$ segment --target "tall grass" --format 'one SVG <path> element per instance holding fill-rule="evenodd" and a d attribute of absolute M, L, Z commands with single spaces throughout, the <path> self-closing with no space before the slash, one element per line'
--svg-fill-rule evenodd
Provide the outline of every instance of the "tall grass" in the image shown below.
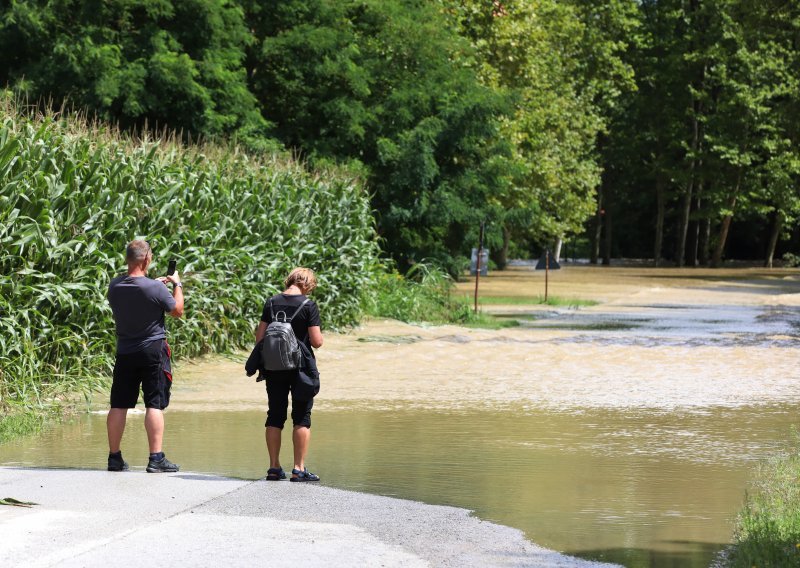
<path fill-rule="evenodd" d="M 290 269 L 300 264 L 317 270 L 319 285 L 314 294 L 328 328 L 356 323 L 365 302 L 364 291 L 374 289 L 380 265 L 369 200 L 360 182 L 333 171 L 313 173 L 288 159 L 253 158 L 227 146 L 184 147 L 169 138 L 156 140 L 121 135 L 110 127 L 56 114 L 28 116 L 6 95 L 0 98 L 0 376 L 0 413 L 31 405 L 42 408 L 73 392 L 89 394 L 109 375 L 114 349 L 113 319 L 105 298 L 109 279 L 124 271 L 125 243 L 138 236 L 147 238 L 154 250 L 153 276 L 164 272 L 169 258 L 176 258 L 184 280 L 187 305 L 184 320 L 169 322 L 171 340 L 179 357 L 248 347 L 265 297 L 275 292 Z"/>
<path fill-rule="evenodd" d="M 795 434 L 794 446 L 763 464 L 757 469 L 751 491 L 747 494 L 745 504 L 736 521 L 733 547 L 725 553 L 720 565 L 740 568 L 783 566 L 800 566 L 800 442 Z"/>
<path fill-rule="evenodd" d="M 368 298 L 368 306 L 367 311 L 370 315 L 395 319 L 407 322 L 451 323 L 469 326 L 490 328 L 507 327 L 515 323 L 500 321 L 490 315 L 480 312 L 474 313 L 472 301 L 467 298 L 453 293 L 454 282 L 447 272 L 432 264 L 421 262 L 414 265 L 405 276 L 390 271 L 381 273 L 374 294 Z"/>

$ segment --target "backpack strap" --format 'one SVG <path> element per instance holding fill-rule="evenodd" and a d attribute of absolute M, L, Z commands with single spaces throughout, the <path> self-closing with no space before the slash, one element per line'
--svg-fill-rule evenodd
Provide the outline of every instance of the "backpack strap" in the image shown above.
<path fill-rule="evenodd" d="M 310 299 L 306 298 L 295 311 L 291 318 L 289 318 L 288 322 L 291 322 L 294 318 L 300 311 L 309 300 Z"/>
<path fill-rule="evenodd" d="M 271 321 L 275 321 L 275 317 L 273 308 L 272 299 L 271 297 L 269 300 L 270 311 L 270 315 Z"/>

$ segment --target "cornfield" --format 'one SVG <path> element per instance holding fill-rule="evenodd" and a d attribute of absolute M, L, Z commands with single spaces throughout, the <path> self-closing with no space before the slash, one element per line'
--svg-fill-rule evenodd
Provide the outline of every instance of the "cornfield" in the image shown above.
<path fill-rule="evenodd" d="M 124 271 L 125 244 L 136 237 L 146 238 L 155 252 L 150 276 L 165 273 L 168 260 L 176 257 L 185 287 L 186 311 L 183 319 L 168 322 L 171 343 L 178 358 L 250 347 L 265 297 L 279 290 L 283 279 L 293 266 L 311 266 L 318 274 L 319 285 L 314 294 L 328 329 L 356 323 L 364 304 L 362 295 L 377 280 L 381 267 L 368 196 L 359 182 L 334 171 L 313 173 L 288 159 L 254 159 L 225 146 L 184 147 L 170 139 L 136 138 L 120 134 L 110 127 L 55 113 L 28 117 L 11 99 L 0 99 L 0 330 L 0 410 L 46 405 L 66 394 L 88 394 L 106 382 L 112 365 L 115 341 L 113 319 L 105 297 L 110 279 Z"/>

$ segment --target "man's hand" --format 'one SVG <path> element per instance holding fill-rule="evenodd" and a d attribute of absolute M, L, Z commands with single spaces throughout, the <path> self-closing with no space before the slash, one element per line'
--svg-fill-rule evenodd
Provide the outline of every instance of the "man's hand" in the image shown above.
<path fill-rule="evenodd" d="M 160 276 L 155 279 L 159 281 L 166 285 L 169 281 L 174 284 L 178 284 L 181 282 L 180 277 L 177 271 L 171 275 L 167 276 Z"/>
<path fill-rule="evenodd" d="M 179 274 L 177 270 L 174 273 L 165 277 L 166 279 L 174 284 L 178 284 L 181 282 Z"/>
<path fill-rule="evenodd" d="M 168 314 L 174 317 L 178 318 L 182 316 L 184 311 L 184 297 L 179 273 L 176 270 L 173 274 L 158 278 L 166 285 L 169 281 L 174 285 L 173 288 L 172 293 L 176 303 L 175 308 Z"/>

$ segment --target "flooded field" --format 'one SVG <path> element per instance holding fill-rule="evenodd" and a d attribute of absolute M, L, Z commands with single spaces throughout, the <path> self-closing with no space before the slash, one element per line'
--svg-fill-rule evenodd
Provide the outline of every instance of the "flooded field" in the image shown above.
<path fill-rule="evenodd" d="M 323 389 L 315 403 L 310 467 L 334 486 L 474 509 L 479 517 L 520 528 L 536 543 L 576 555 L 619 562 L 627 566 L 707 566 L 730 539 L 732 518 L 740 507 L 753 464 L 779 450 L 790 435 L 800 397 L 800 373 L 797 366 L 800 284 L 797 271 L 728 270 L 712 271 L 568 266 L 550 274 L 550 295 L 599 301 L 599 305 L 575 309 L 533 305 L 525 301 L 543 293 L 543 274 L 523 267 L 481 278 L 482 292 L 509 302 L 487 304 L 483 309 L 519 321 L 521 326 L 497 331 L 408 325 L 390 321 L 372 321 L 346 335 L 329 335 L 318 355 Z M 258 479 L 267 470 L 262 431 L 266 402 L 262 384 L 244 376 L 242 357 L 179 365 L 172 404 L 167 416 L 166 451 L 186 469 Z M 0 447 L 0 463 L 103 468 L 105 455 L 105 425 L 100 403 L 98 411 L 35 438 Z M 131 465 L 143 468 L 146 449 L 140 415 L 132 415 L 123 445 Z M 471 283 L 459 284 L 459 293 L 470 293 Z M 288 439 L 283 458 L 291 456 Z"/>

